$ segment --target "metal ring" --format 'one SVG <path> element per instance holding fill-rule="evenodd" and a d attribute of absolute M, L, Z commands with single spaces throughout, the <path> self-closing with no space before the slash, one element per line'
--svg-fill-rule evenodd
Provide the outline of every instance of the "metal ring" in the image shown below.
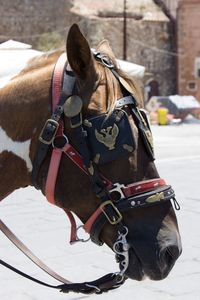
<path fill-rule="evenodd" d="M 108 57 L 101 56 L 100 59 L 102 64 L 111 69 L 114 68 L 114 64 L 110 61 L 106 58 Z"/>
<path fill-rule="evenodd" d="M 76 240 L 76 242 L 87 242 L 92 238 L 90 236 L 86 239 L 79 238 L 78 233 L 79 229 L 82 229 L 80 228 L 84 229 L 84 227 L 85 226 L 81 225 L 77 227 Z"/>
<path fill-rule="evenodd" d="M 55 142 L 54 144 L 55 138 L 54 139 L 52 142 L 52 147 L 55 148 L 63 150 L 67 143 L 68 145 L 69 141 L 66 135 L 62 134 L 64 135 L 57 136 L 56 138 L 64 138 L 65 144 L 61 147 L 59 147 L 55 146 Z"/>
<path fill-rule="evenodd" d="M 117 284 L 119 284 L 123 282 L 124 278 L 124 274 L 121 274 L 121 272 L 117 272 L 113 274 L 118 278 L 116 278 L 117 280 Z"/>

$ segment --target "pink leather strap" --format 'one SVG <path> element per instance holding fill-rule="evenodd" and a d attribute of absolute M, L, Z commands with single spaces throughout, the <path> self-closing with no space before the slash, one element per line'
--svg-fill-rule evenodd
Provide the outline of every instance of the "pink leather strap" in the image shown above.
<path fill-rule="evenodd" d="M 59 167 L 62 154 L 62 150 L 55 148 L 54 147 L 52 154 L 47 177 L 45 190 L 45 194 L 47 199 L 51 204 L 55 204 L 55 200 L 54 196 L 55 192 L 55 188 L 58 172 Z"/>
<path fill-rule="evenodd" d="M 55 148 L 53 148 L 47 177 L 45 189 L 45 194 L 47 198 L 48 201 L 52 204 L 56 205 L 54 196 L 55 194 L 55 189 L 58 173 L 59 168 L 62 155 L 63 152 L 68 150 L 66 149 L 70 148 L 70 146 L 69 144 L 66 144 L 63 149 Z M 54 111 L 59 101 L 61 92 L 62 85 L 62 81 L 64 69 L 66 62 L 66 55 L 64 52 L 58 59 L 54 69 L 52 85 L 52 111 Z M 68 210 L 63 208 L 67 215 L 71 223 L 71 228 L 70 243 L 76 241 L 77 235 L 76 227 L 76 223 L 73 214 Z M 61 120 L 59 123 L 60 125 L 56 135 L 57 136 L 63 135 L 63 123 Z"/>
<path fill-rule="evenodd" d="M 59 167 L 62 153 L 62 150 L 55 148 L 54 148 L 52 152 L 52 154 L 46 182 L 45 192 L 47 199 L 51 204 L 55 204 L 54 194 L 56 181 Z M 55 66 L 53 74 L 52 87 L 52 111 L 54 111 L 59 101 L 61 92 L 62 84 L 63 73 L 66 62 L 66 55 L 64 52 L 58 59 Z M 63 125 L 62 127 L 61 125 L 61 131 L 62 129 Z"/>
<path fill-rule="evenodd" d="M 54 196 L 55 194 L 55 189 L 58 173 L 59 168 L 62 155 L 63 152 L 67 151 L 67 149 L 71 147 L 70 146 L 69 144 L 66 144 L 63 149 L 54 148 L 52 152 L 49 168 L 47 177 L 46 184 L 45 192 L 47 200 L 52 204 L 56 205 Z M 70 243 L 72 243 L 76 241 L 77 237 L 76 223 L 73 215 L 70 211 L 65 208 L 62 207 L 63 209 L 66 213 L 70 221 L 71 225 Z"/>
<path fill-rule="evenodd" d="M 64 69 L 66 62 L 66 53 L 63 53 L 58 59 L 54 69 L 52 84 L 52 111 L 54 111 L 59 100 L 62 86 L 62 81 Z"/>
<path fill-rule="evenodd" d="M 92 231 L 91 230 L 93 224 L 97 218 L 102 212 L 102 210 L 99 206 L 97 209 L 90 217 L 84 225 L 83 228 L 88 234 Z"/>

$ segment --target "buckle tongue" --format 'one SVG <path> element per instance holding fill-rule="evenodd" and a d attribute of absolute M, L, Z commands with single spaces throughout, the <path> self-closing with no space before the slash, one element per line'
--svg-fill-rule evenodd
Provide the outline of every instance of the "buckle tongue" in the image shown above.
<path fill-rule="evenodd" d="M 56 120 L 52 119 L 48 119 L 45 124 L 41 132 L 39 137 L 39 141 L 45 144 L 50 145 L 53 141 L 54 139 L 59 126 L 59 124 Z"/>
<path fill-rule="evenodd" d="M 109 201 L 106 201 L 100 205 L 100 208 L 104 214 L 111 225 L 115 225 L 119 223 L 122 219 L 122 215 L 121 214 L 117 208 L 113 203 L 111 200 L 107 200 Z"/>

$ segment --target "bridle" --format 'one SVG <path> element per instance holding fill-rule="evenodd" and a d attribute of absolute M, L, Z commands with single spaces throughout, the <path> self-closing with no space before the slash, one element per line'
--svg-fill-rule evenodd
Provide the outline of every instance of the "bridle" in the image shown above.
<path fill-rule="evenodd" d="M 99 245 L 103 244 L 100 235 L 104 225 L 108 222 L 112 225 L 117 227 L 118 236 L 113 246 L 113 249 L 120 266 L 120 272 L 109 274 L 93 282 L 78 284 L 72 284 L 68 282 L 61 286 L 56 286 L 64 292 L 101 293 L 118 287 L 123 284 L 126 278 L 125 273 L 129 264 L 129 245 L 127 240 L 128 230 L 124 222 L 122 214 L 129 210 L 143 207 L 147 207 L 165 202 L 172 199 L 175 204 L 175 208 L 179 209 L 179 205 L 175 199 L 175 195 L 171 186 L 166 185 L 165 180 L 157 178 L 125 185 L 117 182 L 115 183 L 110 182 L 99 170 L 98 165 L 105 163 L 134 151 L 135 145 L 126 111 L 124 107 L 128 108 L 134 120 L 146 151 L 152 161 L 154 160 L 154 156 L 151 131 L 145 112 L 139 109 L 128 84 L 122 80 L 113 64 L 107 57 L 100 53 L 93 50 L 94 58 L 106 68 L 108 68 L 119 82 L 124 96 L 116 101 L 114 111 L 110 115 L 104 114 L 91 118 L 87 118 L 83 119 L 82 112 L 82 100 L 78 94 L 76 87 L 76 79 L 74 74 L 66 63 L 66 57 L 63 53 L 57 61 L 54 72 L 52 84 L 52 113 L 51 118 L 47 120 L 40 134 L 38 147 L 34 162 L 32 175 L 34 187 L 39 188 L 37 181 L 40 168 L 46 157 L 47 153 L 51 147 L 52 151 L 46 183 L 45 193 L 48 200 L 51 204 L 56 204 L 54 196 L 59 166 L 62 160 L 62 155 L 65 154 L 71 160 L 89 177 L 92 190 L 101 201 L 100 205 L 89 218 L 82 227 L 89 234 L 92 241 Z M 71 224 L 71 233 L 70 244 L 80 241 L 86 241 L 78 237 L 78 229 L 74 218 L 72 212 L 62 207 L 69 217 Z M 64 126 L 64 116 L 68 118 L 76 138 L 79 143 L 78 147 L 78 151 L 70 144 Z M 1 229 L 4 227 L 1 222 Z M 5 231 L 8 233 L 8 227 Z"/>

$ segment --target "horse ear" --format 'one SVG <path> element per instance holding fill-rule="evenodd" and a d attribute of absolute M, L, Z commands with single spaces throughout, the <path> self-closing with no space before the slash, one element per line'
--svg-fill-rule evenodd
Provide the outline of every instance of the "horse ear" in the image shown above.
<path fill-rule="evenodd" d="M 116 59 L 115 55 L 108 41 L 108 40 L 105 39 L 103 40 L 99 43 L 97 47 L 97 51 L 101 52 L 102 53 L 107 54 L 111 59 L 115 61 Z"/>
<path fill-rule="evenodd" d="M 77 24 L 73 24 L 69 30 L 67 40 L 67 55 L 69 63 L 72 69 L 79 78 L 84 79 L 86 78 L 92 63 L 92 56 L 91 52 L 90 47 L 86 39 L 81 32 Z"/>

